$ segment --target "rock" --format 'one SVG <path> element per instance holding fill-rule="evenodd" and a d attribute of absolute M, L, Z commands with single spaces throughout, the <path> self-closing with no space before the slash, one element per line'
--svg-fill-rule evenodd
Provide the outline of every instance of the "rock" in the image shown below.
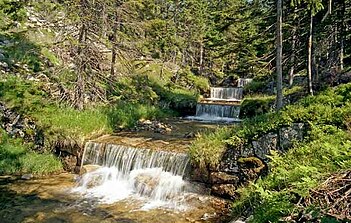
<path fill-rule="evenodd" d="M 277 143 L 278 135 L 275 133 L 269 133 L 261 137 L 257 140 L 252 142 L 253 149 L 256 156 L 265 161 L 268 161 L 267 155 L 271 153 L 269 152 L 272 150 L 276 150 L 277 148 Z"/>
<path fill-rule="evenodd" d="M 0 62 L 0 66 L 3 68 L 7 69 L 9 66 L 6 62 Z"/>
<path fill-rule="evenodd" d="M 239 177 L 235 175 L 230 175 L 223 172 L 212 172 L 210 175 L 211 182 L 214 184 L 231 184 L 238 185 L 239 181 Z"/>
<path fill-rule="evenodd" d="M 29 180 L 33 178 L 33 175 L 31 174 L 25 174 L 21 176 L 21 179 L 25 180 Z"/>
<path fill-rule="evenodd" d="M 240 170 L 241 177 L 242 181 L 247 182 L 256 180 L 260 175 L 266 173 L 267 171 L 267 167 L 263 161 L 256 157 L 246 157 L 244 158 L 240 158 L 238 161 L 238 163 Z"/>
<path fill-rule="evenodd" d="M 184 134 L 184 138 L 194 138 L 196 136 L 194 132 L 191 132 Z"/>
<path fill-rule="evenodd" d="M 238 219 L 233 220 L 229 223 L 246 223 L 246 221 L 244 219 L 240 218 Z"/>
<path fill-rule="evenodd" d="M 0 53 L 0 60 L 4 60 L 5 58 L 4 54 L 1 52 Z"/>
<path fill-rule="evenodd" d="M 69 172 L 74 171 L 74 170 L 77 165 L 78 158 L 76 156 L 70 155 L 66 155 L 68 156 L 62 156 L 61 160 L 63 164 L 64 169 Z"/>
<path fill-rule="evenodd" d="M 243 157 L 255 156 L 254 155 L 254 149 L 255 148 L 251 147 L 245 146 L 247 147 L 243 147 L 240 152 L 240 156 Z"/>
<path fill-rule="evenodd" d="M 219 169 L 221 172 L 225 172 L 233 175 L 234 174 L 239 173 L 239 170 L 237 164 L 237 160 L 241 155 L 241 151 L 238 149 L 234 148 L 230 148 L 226 150 L 222 157 L 221 163 Z"/>
<path fill-rule="evenodd" d="M 87 173 L 92 172 L 100 168 L 102 166 L 96 165 L 84 165 L 80 170 L 80 174 L 84 174 Z"/>
<path fill-rule="evenodd" d="M 212 218 L 214 218 L 218 215 L 215 213 L 212 214 L 206 213 L 201 217 L 201 220 L 207 221 L 211 219 Z"/>
<path fill-rule="evenodd" d="M 215 184 L 217 185 L 213 185 L 211 189 L 211 193 L 220 197 L 233 200 L 237 197 L 236 192 L 236 187 L 232 184 Z"/>
<path fill-rule="evenodd" d="M 292 146 L 294 142 L 298 141 L 302 141 L 304 137 L 305 133 L 305 124 L 303 123 L 293 123 L 292 126 L 281 128 L 279 132 L 280 146 L 282 150 L 282 151 L 286 151 L 288 149 Z"/>

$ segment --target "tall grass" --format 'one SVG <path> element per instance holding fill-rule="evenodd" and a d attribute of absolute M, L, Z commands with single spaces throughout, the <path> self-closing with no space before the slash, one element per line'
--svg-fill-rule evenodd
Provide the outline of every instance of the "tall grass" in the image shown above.
<path fill-rule="evenodd" d="M 54 157 L 52 154 L 48 153 L 37 154 L 30 150 L 31 146 L 30 144 L 24 144 L 21 140 L 10 138 L 4 131 L 0 131 L 0 174 L 20 174 L 27 173 L 42 174 L 46 174 L 56 172 L 62 170 L 62 165 L 58 158 Z"/>

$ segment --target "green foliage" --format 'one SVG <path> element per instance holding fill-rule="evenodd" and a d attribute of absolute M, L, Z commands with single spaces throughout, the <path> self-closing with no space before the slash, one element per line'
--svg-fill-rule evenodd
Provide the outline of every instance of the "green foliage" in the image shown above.
<path fill-rule="evenodd" d="M 232 132 L 229 128 L 220 128 L 216 131 L 203 134 L 199 135 L 191 146 L 189 150 L 189 154 L 193 163 L 197 164 L 201 168 L 205 168 L 209 167 L 212 168 L 216 168 L 220 159 L 226 148 L 226 144 L 224 140 L 230 136 Z"/>
<path fill-rule="evenodd" d="M 191 160 L 201 167 L 211 166 L 216 167 L 219 163 L 221 157 L 226 148 L 240 149 L 246 144 L 260 137 L 266 133 L 275 132 L 280 128 L 296 122 L 302 122 L 309 125 L 309 130 L 305 141 L 296 144 L 286 154 L 278 154 L 273 151 L 270 160 L 270 173 L 267 177 L 260 179 L 255 183 L 239 190 L 240 198 L 233 203 L 233 215 L 241 215 L 250 209 L 253 213 L 252 222 L 274 222 L 281 221 L 283 217 L 295 210 L 295 205 L 301 197 L 307 196 L 310 190 L 314 188 L 329 175 L 335 172 L 351 168 L 351 139 L 349 134 L 351 113 L 350 94 L 351 84 L 344 84 L 335 89 L 328 89 L 316 96 L 309 96 L 292 105 L 287 106 L 278 113 L 271 112 L 245 120 L 239 125 L 229 128 L 219 129 L 214 133 L 201 135 L 193 144 L 190 151 Z"/>
<path fill-rule="evenodd" d="M 41 83 L 30 81 L 15 77 L 8 77 L 0 81 L 0 99 L 5 102 L 7 105 L 21 114 L 34 118 L 38 125 L 44 129 L 47 137 L 50 138 L 54 136 L 66 136 L 83 138 L 93 134 L 105 132 L 106 133 L 112 132 L 112 130 L 109 126 L 107 117 L 104 108 L 93 108 L 80 111 L 63 105 L 59 106 L 47 99 L 47 95 L 41 88 Z"/>
<path fill-rule="evenodd" d="M 272 111 L 273 106 L 275 101 L 275 97 L 259 97 L 255 98 L 245 98 L 243 102 L 241 103 L 240 112 L 240 118 L 251 118 L 255 116 L 262 115 L 271 111 Z"/>
<path fill-rule="evenodd" d="M 309 190 L 314 188 L 325 178 L 334 172 L 351 168 L 351 144 L 350 135 L 334 126 L 313 126 L 309 133 L 310 139 L 307 143 L 303 143 L 290 150 L 285 154 L 281 155 L 277 153 L 273 153 L 270 164 L 271 172 L 268 176 L 258 181 L 254 184 L 246 188 L 240 190 L 241 197 L 239 201 L 235 201 L 233 205 L 234 214 L 239 214 L 250 205 L 254 212 L 253 218 L 252 222 L 266 222 L 268 221 L 275 222 L 295 210 L 294 205 L 300 197 L 304 197 L 308 195 Z"/>
<path fill-rule="evenodd" d="M 39 109 L 45 106 L 47 102 L 44 97 L 47 97 L 47 94 L 39 88 L 39 83 L 27 81 L 11 76 L 9 76 L 4 78 L 0 79 L 0 98 L 8 104 L 12 108 L 20 112 L 34 112 Z"/>
<path fill-rule="evenodd" d="M 79 111 L 70 107 L 62 106 L 59 107 L 54 105 L 44 107 L 44 108 L 39 111 L 31 114 L 32 117 L 36 119 L 38 124 L 44 128 L 50 137 L 55 137 L 59 136 L 83 139 L 90 136 L 105 133 L 111 133 L 112 129 L 110 126 L 108 118 L 103 107 L 99 108 L 88 108 L 84 110 Z"/>
<path fill-rule="evenodd" d="M 153 74 L 147 75 L 134 75 L 133 78 L 124 78 L 117 82 L 113 97 L 116 102 L 125 101 L 135 105 L 138 104 L 144 105 L 144 107 L 159 107 L 165 109 L 171 109 L 177 112 L 182 113 L 186 113 L 186 111 L 191 110 L 196 106 L 198 94 L 195 90 L 199 88 L 196 86 L 194 86 L 194 90 L 190 90 L 180 85 L 172 84 L 165 84 L 165 81 L 163 81 L 158 78 Z"/>
<path fill-rule="evenodd" d="M 11 0 L 0 0 L 0 31 L 8 30 L 9 29 L 17 25 L 15 24 L 21 22 L 25 19 L 26 13 L 24 6 L 25 5 L 25 1 Z"/>
<path fill-rule="evenodd" d="M 0 174 L 20 174 L 27 173 L 40 174 L 44 174 L 53 173 L 62 170 L 62 165 L 60 161 L 55 157 L 51 154 L 46 153 L 40 154 L 35 153 L 30 150 L 30 145 L 25 144 L 20 140 L 13 139 L 8 136 L 3 130 L 0 130 Z"/>
<path fill-rule="evenodd" d="M 10 35 L 0 35 L 0 40 L 5 40 L 10 41 L 10 43 L 2 47 L 5 56 L 5 60 L 11 68 L 16 68 L 20 72 L 25 72 L 28 76 L 28 70 L 35 72 L 41 71 L 43 67 L 41 51 L 41 48 L 38 43 L 33 42 L 29 40 L 25 33 L 14 33 Z M 27 67 L 27 69 L 21 70 L 22 67 Z M 21 65 L 20 69 L 17 65 Z"/>
<path fill-rule="evenodd" d="M 163 118 L 168 117 L 174 115 L 172 111 L 166 109 L 162 109 L 158 107 L 150 105 L 120 102 L 115 105 L 106 109 L 105 113 L 106 112 L 109 123 L 109 125 L 112 129 L 116 130 L 124 128 L 129 128 L 134 126 L 138 120 L 143 119 L 150 119 Z"/>

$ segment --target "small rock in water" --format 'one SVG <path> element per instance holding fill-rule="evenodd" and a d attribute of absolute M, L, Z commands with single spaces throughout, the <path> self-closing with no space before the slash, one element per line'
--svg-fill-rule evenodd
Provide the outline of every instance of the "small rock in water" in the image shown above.
<path fill-rule="evenodd" d="M 245 223 L 246 221 L 240 218 L 239 219 L 231 221 L 230 223 Z"/>
<path fill-rule="evenodd" d="M 21 176 L 21 179 L 28 180 L 33 178 L 33 175 L 31 174 L 25 174 Z"/>
<path fill-rule="evenodd" d="M 216 217 L 217 214 L 215 213 L 212 214 L 206 213 L 202 216 L 201 220 L 207 221 L 208 220 L 212 218 Z"/>

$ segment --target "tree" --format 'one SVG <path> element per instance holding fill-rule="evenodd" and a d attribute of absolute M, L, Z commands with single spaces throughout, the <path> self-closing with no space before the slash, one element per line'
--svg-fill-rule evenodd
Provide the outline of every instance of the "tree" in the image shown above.
<path fill-rule="evenodd" d="M 282 33 L 282 0 L 277 0 L 277 31 L 276 50 L 277 48 L 276 63 L 277 83 L 277 93 L 276 100 L 277 110 L 280 110 L 283 106 L 283 94 L 282 90 L 283 86 L 282 79 L 282 59 L 283 55 L 282 44 L 283 44 Z"/>

